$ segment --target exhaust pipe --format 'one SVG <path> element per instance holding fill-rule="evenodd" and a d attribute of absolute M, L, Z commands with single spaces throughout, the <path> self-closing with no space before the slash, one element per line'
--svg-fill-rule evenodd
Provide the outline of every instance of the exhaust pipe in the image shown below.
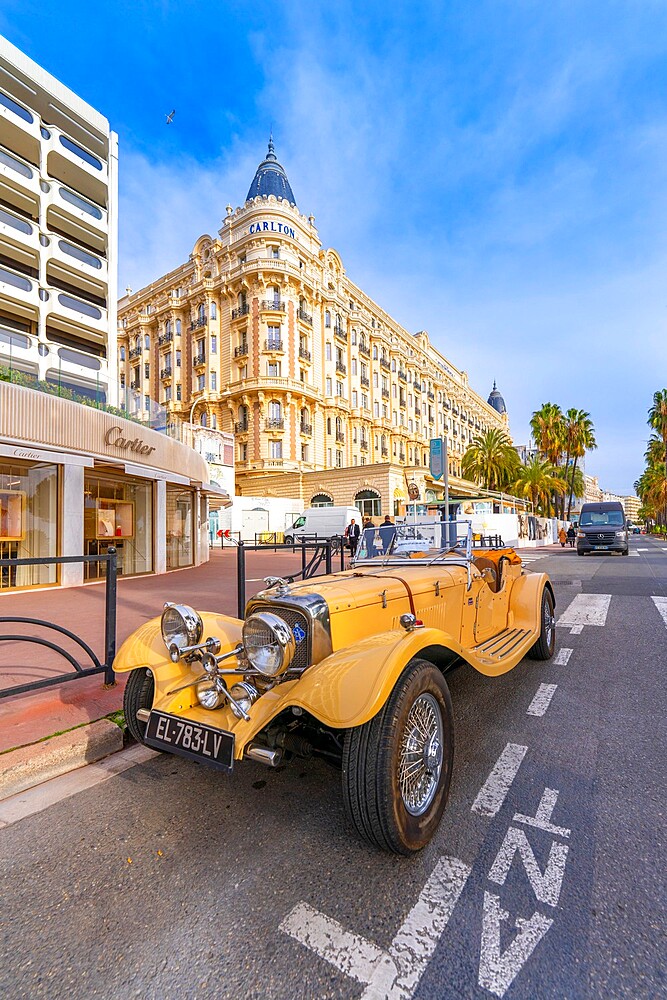
<path fill-rule="evenodd" d="M 276 767 L 281 763 L 283 754 L 281 749 L 272 749 L 257 743 L 251 743 L 246 749 L 246 757 L 270 767 Z"/>

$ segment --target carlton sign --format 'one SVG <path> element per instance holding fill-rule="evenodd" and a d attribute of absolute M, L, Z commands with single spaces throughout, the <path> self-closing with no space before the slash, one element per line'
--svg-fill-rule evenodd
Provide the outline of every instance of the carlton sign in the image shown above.
<path fill-rule="evenodd" d="M 143 440 L 138 438 L 132 439 L 122 437 L 122 428 L 119 426 L 114 426 L 107 431 L 104 438 L 105 443 L 110 446 L 124 450 L 129 450 L 135 453 L 146 457 L 156 450 L 155 447 L 144 444 Z"/>
<path fill-rule="evenodd" d="M 261 221 L 256 223 L 251 224 L 249 228 L 249 234 L 254 235 L 268 232 L 282 234 L 296 240 L 295 229 L 279 222 L 269 221 Z"/>

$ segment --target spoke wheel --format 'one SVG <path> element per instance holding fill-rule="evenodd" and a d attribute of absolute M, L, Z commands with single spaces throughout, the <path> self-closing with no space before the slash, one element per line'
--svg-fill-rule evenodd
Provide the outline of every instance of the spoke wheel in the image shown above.
<path fill-rule="evenodd" d="M 451 701 L 447 685 L 441 671 L 428 661 L 414 658 L 405 668 L 382 710 L 366 724 L 347 731 L 344 744 L 342 775 L 344 801 L 348 818 L 358 834 L 372 845 L 395 853 L 408 855 L 425 847 L 436 832 L 448 798 L 453 762 L 453 723 Z"/>
<path fill-rule="evenodd" d="M 547 660 L 551 658 L 555 650 L 556 629 L 555 624 L 554 600 L 550 590 L 546 586 L 542 593 L 540 619 L 541 627 L 540 636 L 528 653 L 529 658 L 539 660 Z"/>

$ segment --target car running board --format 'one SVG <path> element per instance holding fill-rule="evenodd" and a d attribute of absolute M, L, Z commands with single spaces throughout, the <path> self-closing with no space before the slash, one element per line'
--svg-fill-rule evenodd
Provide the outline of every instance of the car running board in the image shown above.
<path fill-rule="evenodd" d="M 478 657 L 488 662 L 498 662 L 509 655 L 531 635 L 531 630 L 514 628 L 506 629 L 497 635 L 472 649 L 473 653 Z"/>

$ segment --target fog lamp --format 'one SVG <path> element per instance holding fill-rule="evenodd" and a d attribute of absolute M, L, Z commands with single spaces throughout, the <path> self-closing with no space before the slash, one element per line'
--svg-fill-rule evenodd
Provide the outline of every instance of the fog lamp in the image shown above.
<path fill-rule="evenodd" d="M 226 699 L 222 682 L 218 679 L 210 680 L 206 679 L 197 683 L 196 690 L 197 698 L 201 706 L 210 710 L 217 709 Z"/>

